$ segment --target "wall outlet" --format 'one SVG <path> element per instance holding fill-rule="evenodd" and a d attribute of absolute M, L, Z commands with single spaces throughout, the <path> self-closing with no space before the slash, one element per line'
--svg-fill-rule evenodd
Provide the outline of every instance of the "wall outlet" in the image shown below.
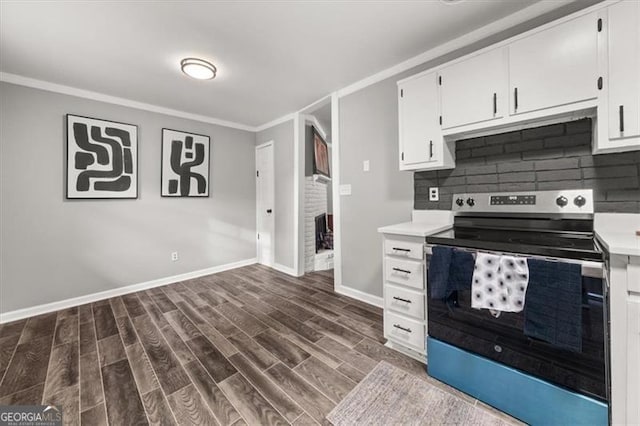
<path fill-rule="evenodd" d="M 174 261 L 178 261 L 179 259 L 178 252 L 172 252 L 171 255 L 171 260 Z"/>
<path fill-rule="evenodd" d="M 351 184 L 343 184 L 339 186 L 339 193 L 340 195 L 345 196 L 351 195 L 352 191 L 351 186 Z"/>
<path fill-rule="evenodd" d="M 370 161 L 368 160 L 364 160 L 363 163 L 363 170 L 364 172 L 368 172 L 370 169 Z"/>
<path fill-rule="evenodd" d="M 429 201 L 439 201 L 439 188 L 437 187 L 430 187 L 429 190 Z"/>

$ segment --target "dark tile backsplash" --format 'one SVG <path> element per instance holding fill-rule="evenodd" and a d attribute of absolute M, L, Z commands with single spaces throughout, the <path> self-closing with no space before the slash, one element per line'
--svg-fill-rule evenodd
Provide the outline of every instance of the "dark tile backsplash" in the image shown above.
<path fill-rule="evenodd" d="M 613 154 L 591 155 L 591 119 L 582 120 L 507 133 L 456 141 L 456 168 L 452 170 L 420 172 L 414 173 L 414 209 L 451 209 L 453 194 L 463 192 L 528 191 L 534 190 L 594 189 L 596 212 L 613 212 L 640 213 L 640 151 Z M 433 186 L 440 187 L 440 201 L 431 203 L 428 199 L 428 188 Z"/>

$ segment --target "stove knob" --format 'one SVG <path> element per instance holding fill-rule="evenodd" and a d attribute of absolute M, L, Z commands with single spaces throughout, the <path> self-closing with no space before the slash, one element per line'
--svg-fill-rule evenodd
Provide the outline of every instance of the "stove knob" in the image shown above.
<path fill-rule="evenodd" d="M 471 207 L 473 207 L 475 204 L 475 202 L 473 198 L 468 198 L 466 201 L 467 204 Z"/>
<path fill-rule="evenodd" d="M 460 207 L 462 207 L 464 204 L 464 199 L 462 198 L 457 198 L 456 200 L 456 204 Z"/>
<path fill-rule="evenodd" d="M 585 205 L 586 203 L 586 199 L 582 196 L 578 195 L 574 200 L 574 204 L 579 207 L 581 207 Z"/>
<path fill-rule="evenodd" d="M 556 200 L 556 204 L 561 207 L 563 207 L 567 205 L 568 204 L 568 200 L 567 198 L 563 196 L 559 196 Z"/>

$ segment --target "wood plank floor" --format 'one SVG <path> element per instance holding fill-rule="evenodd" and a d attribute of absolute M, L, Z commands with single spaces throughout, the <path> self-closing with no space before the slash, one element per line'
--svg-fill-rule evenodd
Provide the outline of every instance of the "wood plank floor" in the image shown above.
<path fill-rule="evenodd" d="M 5 324 L 0 326 L 0 404 L 28 405 L 52 403 L 63 407 L 65 424 L 222 424 L 327 424 L 325 417 L 380 361 L 384 360 L 438 386 L 457 398 L 465 399 L 509 422 L 508 417 L 428 377 L 420 363 L 383 346 L 382 310 L 333 292 L 332 271 L 307 274 L 300 278 L 293 278 L 260 265 L 246 267 Z"/>

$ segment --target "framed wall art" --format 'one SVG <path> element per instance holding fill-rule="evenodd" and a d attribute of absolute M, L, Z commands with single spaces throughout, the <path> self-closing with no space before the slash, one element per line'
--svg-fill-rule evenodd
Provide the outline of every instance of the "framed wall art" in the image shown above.
<path fill-rule="evenodd" d="M 161 193 L 162 197 L 209 197 L 209 170 L 210 140 L 209 136 L 179 131 L 165 128 L 162 132 Z"/>
<path fill-rule="evenodd" d="M 137 198 L 137 126 L 128 124 L 74 115 L 67 114 L 67 148 L 66 195 L 68 199 L 98 199 L 125 198 L 133 199 Z"/>

